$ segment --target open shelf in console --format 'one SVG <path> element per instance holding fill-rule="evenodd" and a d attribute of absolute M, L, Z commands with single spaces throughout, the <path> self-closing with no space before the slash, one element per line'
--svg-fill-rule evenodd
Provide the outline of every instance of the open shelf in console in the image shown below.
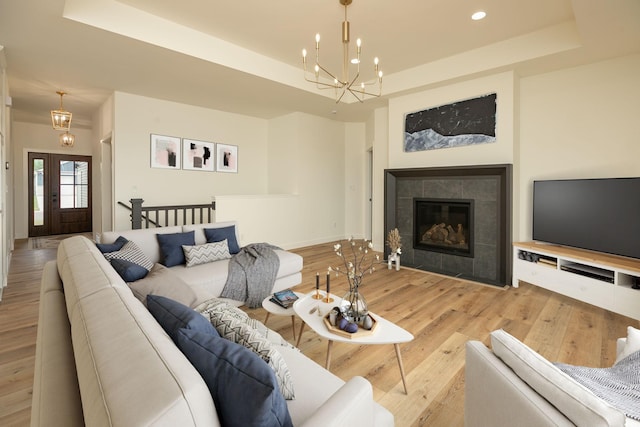
<path fill-rule="evenodd" d="M 513 271 L 512 286 L 518 287 L 520 281 L 529 283 L 636 319 L 640 319 L 640 259 L 629 258 L 574 248 L 536 242 L 519 242 L 513 244 Z"/>
<path fill-rule="evenodd" d="M 602 268 L 577 262 L 562 259 L 560 263 L 560 269 L 571 273 L 610 283 L 614 283 L 615 276 L 615 272 L 612 270 Z"/>

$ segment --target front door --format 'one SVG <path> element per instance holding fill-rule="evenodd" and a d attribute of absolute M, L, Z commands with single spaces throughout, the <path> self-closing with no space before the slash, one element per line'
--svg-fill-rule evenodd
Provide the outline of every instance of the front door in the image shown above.
<path fill-rule="evenodd" d="M 92 228 L 91 183 L 91 156 L 66 155 L 49 153 L 28 153 L 29 175 L 29 237 L 63 234 L 89 232 Z"/>

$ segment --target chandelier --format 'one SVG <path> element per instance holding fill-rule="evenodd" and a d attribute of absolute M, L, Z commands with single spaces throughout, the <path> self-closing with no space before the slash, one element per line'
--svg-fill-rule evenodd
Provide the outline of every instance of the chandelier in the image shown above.
<path fill-rule="evenodd" d="M 53 128 L 56 130 L 60 130 L 69 131 L 72 117 L 72 113 L 71 113 L 63 109 L 63 97 L 66 93 L 62 91 L 55 92 L 60 95 L 60 110 L 51 110 L 51 116 Z"/>
<path fill-rule="evenodd" d="M 75 139 L 75 135 L 71 134 L 69 132 L 65 132 L 59 135 L 59 142 L 61 146 L 66 147 L 73 147 L 74 145 Z"/>
<path fill-rule="evenodd" d="M 315 40 L 316 42 L 315 46 L 316 56 L 313 74 L 307 71 L 307 52 L 304 48 L 302 52 L 304 75 L 306 81 L 312 82 L 320 89 L 334 89 L 335 93 L 336 103 L 339 103 L 347 92 L 351 93 L 359 102 L 363 102 L 366 96 L 375 97 L 379 97 L 381 94 L 383 72 L 379 68 L 379 61 L 376 56 L 373 63 L 374 73 L 374 77 L 368 81 L 359 81 L 360 77 L 361 49 L 362 40 L 358 38 L 356 42 L 356 57 L 351 60 L 349 56 L 350 36 L 350 24 L 347 18 L 347 6 L 351 4 L 353 0 L 338 0 L 344 7 L 344 20 L 342 24 L 342 41 L 343 51 L 342 72 L 339 78 L 320 64 L 319 57 L 319 49 L 320 35 L 316 34 Z M 350 65 L 354 65 L 356 70 L 355 75 L 351 79 L 350 72 Z M 371 86 L 377 86 L 377 92 L 372 90 Z"/>

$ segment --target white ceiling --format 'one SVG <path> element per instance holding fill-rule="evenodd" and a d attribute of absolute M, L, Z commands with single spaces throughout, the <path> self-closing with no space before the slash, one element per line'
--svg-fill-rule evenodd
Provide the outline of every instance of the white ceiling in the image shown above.
<path fill-rule="evenodd" d="M 114 90 L 267 118 L 297 110 L 341 120 L 364 120 L 374 108 L 386 104 L 388 97 L 445 84 L 473 76 L 511 69 L 524 76 L 640 51 L 640 0 L 402 0 L 354 0 L 348 11 L 352 39 L 363 38 L 363 67 L 378 55 L 385 74 L 382 98 L 361 103 L 335 104 L 331 93 L 317 91 L 313 85 L 304 81 L 301 66 L 301 48 L 313 51 L 315 32 L 321 33 L 321 63 L 333 70 L 339 71 L 341 24 L 345 12 L 338 0 L 246 0 L 242 2 L 207 0 L 0 0 L 0 41 L 7 64 L 14 120 L 49 123 L 49 111 L 60 103 L 56 90 L 69 92 L 64 101 L 65 108 L 74 113 L 73 127 L 91 127 L 91 116 Z M 481 8 L 488 16 L 482 21 L 471 21 L 470 15 Z"/>

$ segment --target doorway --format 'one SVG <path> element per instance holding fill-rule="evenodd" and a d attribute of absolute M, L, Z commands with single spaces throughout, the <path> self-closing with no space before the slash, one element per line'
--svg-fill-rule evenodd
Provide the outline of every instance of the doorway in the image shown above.
<path fill-rule="evenodd" d="M 30 153 L 28 155 L 28 181 L 29 237 L 75 233 L 90 232 L 92 228 L 91 180 L 91 156 L 66 155 L 49 153 Z"/>

